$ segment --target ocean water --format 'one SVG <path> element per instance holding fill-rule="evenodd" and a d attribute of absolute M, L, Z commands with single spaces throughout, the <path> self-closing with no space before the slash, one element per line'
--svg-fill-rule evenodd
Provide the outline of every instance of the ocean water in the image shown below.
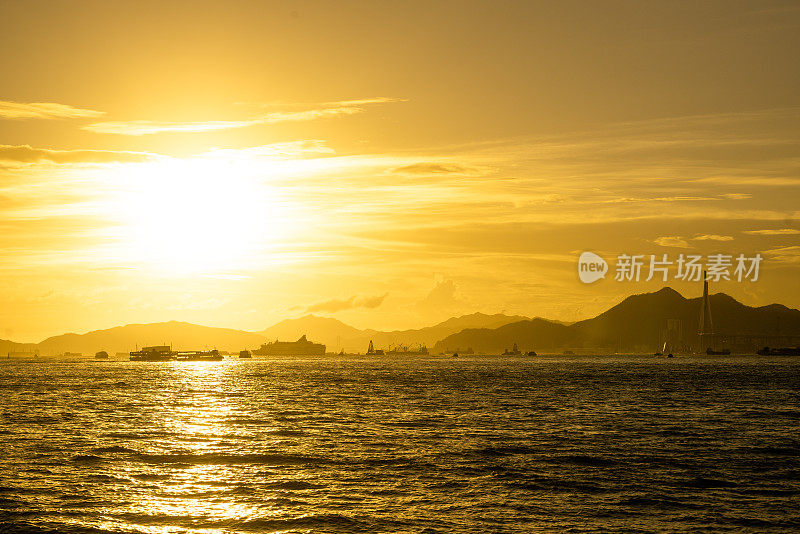
<path fill-rule="evenodd" d="M 412 532 L 416 533 L 557 532 L 788 532 L 800 529 L 800 360 L 775 358 L 657 359 L 650 357 L 542 357 L 531 359 L 421 359 L 397 362 L 335 359 L 226 361 L 219 363 L 61 362 L 0 361 L 0 532 L 230 533 L 235 532 Z"/>

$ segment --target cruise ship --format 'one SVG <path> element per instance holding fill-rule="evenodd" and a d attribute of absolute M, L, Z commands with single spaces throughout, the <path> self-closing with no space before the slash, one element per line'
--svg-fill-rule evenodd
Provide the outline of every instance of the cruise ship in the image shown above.
<path fill-rule="evenodd" d="M 307 339 L 305 334 L 301 338 L 294 342 L 286 342 L 278 341 L 262 344 L 259 348 L 252 351 L 253 354 L 260 356 L 296 356 L 325 355 L 326 349 L 326 345 L 312 342 Z"/>

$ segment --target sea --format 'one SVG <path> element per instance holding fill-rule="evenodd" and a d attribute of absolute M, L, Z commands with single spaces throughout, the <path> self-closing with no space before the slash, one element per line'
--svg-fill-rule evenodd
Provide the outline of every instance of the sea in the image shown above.
<path fill-rule="evenodd" d="M 271 532 L 367 533 L 800 532 L 800 359 L 757 357 L 543 356 L 530 358 L 419 358 L 399 361 L 340 358 L 226 360 L 222 362 L 35 361 L 0 360 L 0 533 L 238 533 Z"/>

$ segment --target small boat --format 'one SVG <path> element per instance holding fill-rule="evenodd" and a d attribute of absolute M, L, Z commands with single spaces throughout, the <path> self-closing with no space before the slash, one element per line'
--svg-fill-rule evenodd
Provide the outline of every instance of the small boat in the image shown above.
<path fill-rule="evenodd" d="M 384 355 L 384 350 L 380 349 L 376 349 L 375 350 L 374 345 L 372 340 L 370 340 L 368 348 L 366 355 L 371 356 L 380 356 Z"/>
<path fill-rule="evenodd" d="M 775 348 L 765 347 L 762 349 L 757 351 L 757 355 L 768 356 L 800 356 L 800 347 L 791 347 Z"/>
<path fill-rule="evenodd" d="M 730 355 L 731 353 L 730 349 L 714 350 L 712 348 L 708 348 L 706 351 L 707 356 L 708 355 Z"/>
<path fill-rule="evenodd" d="M 109 354 L 105 351 L 100 351 L 95 354 L 95 359 L 98 360 L 108 360 L 109 358 Z"/>
<path fill-rule="evenodd" d="M 537 353 L 534 351 L 529 351 L 527 354 L 527 356 L 532 357 L 537 356 Z"/>

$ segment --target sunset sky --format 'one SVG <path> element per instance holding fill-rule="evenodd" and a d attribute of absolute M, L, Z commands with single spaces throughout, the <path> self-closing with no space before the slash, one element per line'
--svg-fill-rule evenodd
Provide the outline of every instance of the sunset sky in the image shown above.
<path fill-rule="evenodd" d="M 594 251 L 612 263 L 619 254 L 763 254 L 759 281 L 712 284 L 751 306 L 777 302 L 800 308 L 800 5 L 796 2 L 124 2 L 0 2 L 0 304 L 0 338 L 31 342 L 68 331 L 81 332 L 129 323 L 174 320 L 252 330 L 307 313 L 332 316 L 361 328 L 416 328 L 472 311 L 512 313 L 571 321 L 590 317 L 632 293 L 660 289 L 662 281 L 580 283 L 575 266 L 581 251 Z M 700 284 L 670 280 L 669 284 L 688 296 L 700 295 Z"/>

